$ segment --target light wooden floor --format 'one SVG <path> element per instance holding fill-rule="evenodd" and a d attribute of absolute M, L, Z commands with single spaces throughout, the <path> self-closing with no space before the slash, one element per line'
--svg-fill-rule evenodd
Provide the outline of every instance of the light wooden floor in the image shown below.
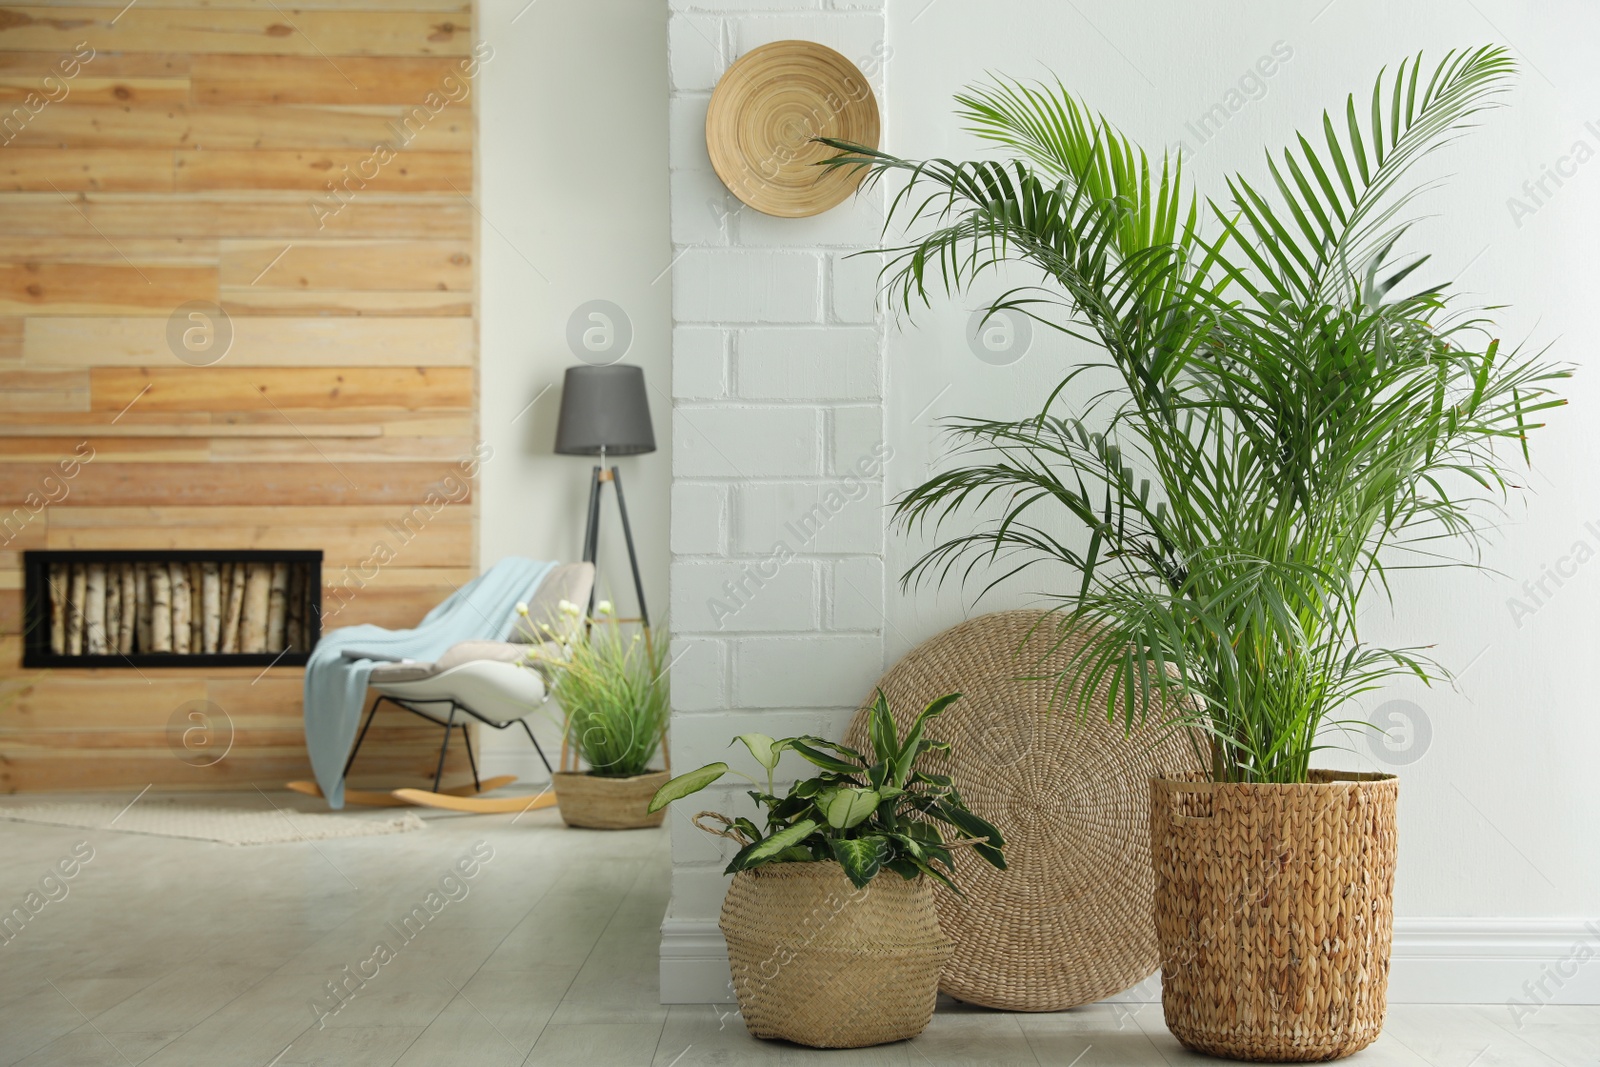
<path fill-rule="evenodd" d="M 664 830 L 605 833 L 568 830 L 549 810 L 519 817 L 428 814 L 428 830 L 404 835 L 239 848 L 181 840 L 0 822 L 0 913 L 15 908 L 77 841 L 89 841 L 95 856 L 0 952 L 0 1064 L 59 1065 L 427 1067 L 529 1065 L 696 1067 L 709 1064 L 950 1065 L 1160 1065 L 1221 1062 L 1184 1053 L 1162 1027 L 1159 1008 L 1094 1007 L 1052 1015 L 1009 1015 L 944 1004 L 929 1030 L 913 1042 L 854 1052 L 825 1053 L 752 1040 L 728 1007 L 658 1005 L 656 953 L 667 892 L 668 844 Z M 1594 1066 L 1600 1059 L 1600 1009 L 1547 1007 L 1514 1033 L 1502 1008 L 1395 1006 L 1381 1042 L 1348 1062 L 1366 1067 Z M 328 999 L 323 985 L 369 958 L 377 940 L 400 943 L 389 930 L 480 840 L 495 856 L 340 1011 L 319 1028 L 311 1000 Z"/>

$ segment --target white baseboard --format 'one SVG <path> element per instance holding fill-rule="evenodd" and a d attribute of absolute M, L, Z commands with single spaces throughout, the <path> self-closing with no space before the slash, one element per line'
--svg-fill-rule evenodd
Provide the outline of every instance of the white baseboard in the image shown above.
<path fill-rule="evenodd" d="M 726 946 L 716 921 L 673 919 L 663 919 L 659 962 L 661 1004 L 731 1003 L 735 1000 L 731 985 Z"/>
<path fill-rule="evenodd" d="M 1520 1004 L 1530 1008 L 1546 1003 L 1600 1005 L 1600 919 L 1397 919 L 1390 979 L 1390 1001 L 1396 1003 L 1441 1003 Z"/>
<path fill-rule="evenodd" d="M 1481 1004 L 1503 1005 L 1514 1013 L 1547 1003 L 1600 1005 L 1600 919 L 1498 919 L 1414 918 L 1396 920 L 1389 988 L 1390 1003 Z M 660 955 L 661 1003 L 732 1003 L 725 944 L 715 921 L 668 919 L 663 922 Z M 1111 1000 L 1124 1002 L 1159 1002 L 1159 979 L 1154 977 Z"/>

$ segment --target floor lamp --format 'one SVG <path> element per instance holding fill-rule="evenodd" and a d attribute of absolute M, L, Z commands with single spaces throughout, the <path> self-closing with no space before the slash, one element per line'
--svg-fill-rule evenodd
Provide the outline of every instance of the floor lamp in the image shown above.
<path fill-rule="evenodd" d="M 592 563 L 597 561 L 600 505 L 603 484 L 610 482 L 614 486 L 643 627 L 650 627 L 641 577 L 618 468 L 605 466 L 607 456 L 646 454 L 656 449 L 642 368 L 626 365 L 592 366 L 573 366 L 566 370 L 555 445 L 557 454 L 595 456 L 600 460 L 593 468 L 582 559 Z M 592 588 L 586 616 L 592 617 L 595 594 Z"/>

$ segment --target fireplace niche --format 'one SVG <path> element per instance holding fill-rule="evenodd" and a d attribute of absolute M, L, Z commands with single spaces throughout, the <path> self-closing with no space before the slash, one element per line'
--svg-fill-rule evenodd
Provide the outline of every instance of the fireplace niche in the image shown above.
<path fill-rule="evenodd" d="M 24 552 L 24 666 L 34 668 L 82 668 L 304 665 L 320 636 L 322 551 L 318 550 L 51 550 Z"/>

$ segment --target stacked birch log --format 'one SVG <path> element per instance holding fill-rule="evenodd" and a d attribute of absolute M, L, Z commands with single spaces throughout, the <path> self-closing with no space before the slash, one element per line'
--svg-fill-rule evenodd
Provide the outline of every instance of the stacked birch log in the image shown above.
<path fill-rule="evenodd" d="M 309 571 L 305 564 L 285 562 L 95 562 L 50 564 L 50 652 L 62 655 L 165 653 L 181 655 L 260 653 L 308 650 L 313 628 Z"/>

